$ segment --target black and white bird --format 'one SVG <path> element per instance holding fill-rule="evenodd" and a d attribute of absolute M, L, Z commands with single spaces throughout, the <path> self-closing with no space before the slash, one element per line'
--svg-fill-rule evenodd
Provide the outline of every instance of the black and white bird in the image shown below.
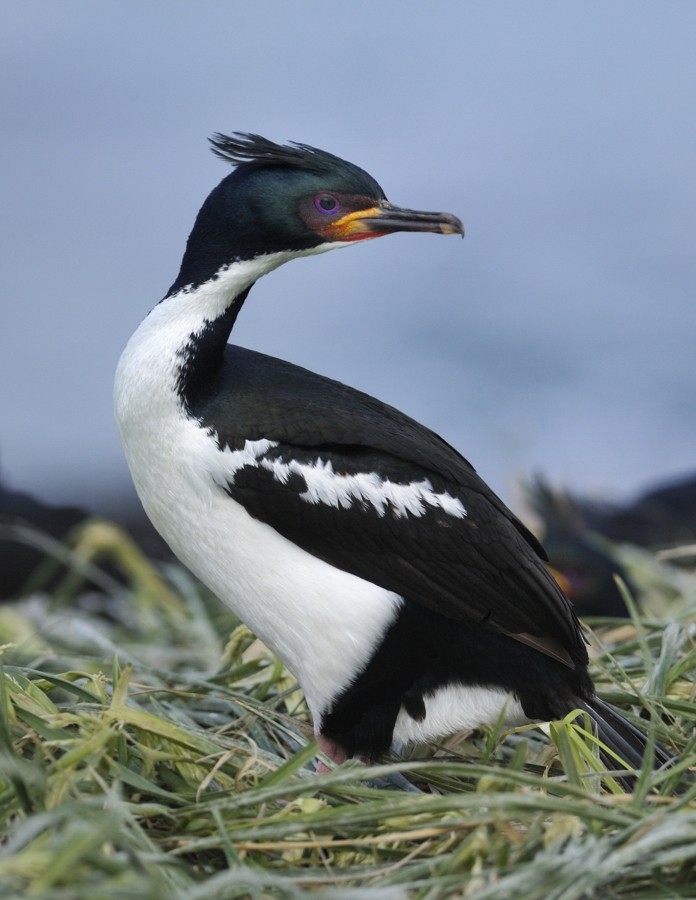
<path fill-rule="evenodd" d="M 355 756 L 374 761 L 396 741 L 424 741 L 477 726 L 559 718 L 576 708 L 586 710 L 597 724 L 601 739 L 630 766 L 640 766 L 646 737 L 598 698 L 588 673 L 586 643 L 574 611 L 546 569 L 542 547 L 453 447 L 413 419 L 364 393 L 281 360 L 226 343 L 253 283 L 285 262 L 400 231 L 463 234 L 463 225 L 454 215 L 414 211 L 391 206 L 379 184 L 364 170 L 331 154 L 303 144 L 279 145 L 254 134 L 213 137 L 214 153 L 237 167 L 212 191 L 197 216 L 176 281 L 132 336 L 118 364 L 115 386 L 115 414 L 132 477 L 147 514 L 177 556 L 283 660 L 304 690 L 321 749 L 336 762 Z"/>

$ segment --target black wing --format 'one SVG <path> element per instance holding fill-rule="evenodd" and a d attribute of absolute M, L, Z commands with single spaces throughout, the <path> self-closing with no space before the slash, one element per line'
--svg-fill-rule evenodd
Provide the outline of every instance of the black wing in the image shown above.
<path fill-rule="evenodd" d="M 284 362 L 231 346 L 212 399 L 201 398 L 191 412 L 216 434 L 221 445 L 239 449 L 245 441 L 265 439 L 275 442 L 253 463 L 238 470 L 227 490 L 249 513 L 317 557 L 453 619 L 468 620 L 516 637 L 569 664 L 587 661 L 580 627 L 571 607 L 544 566 L 544 552 L 536 540 L 479 477 L 471 465 L 440 437 L 396 410 L 367 395 Z"/>

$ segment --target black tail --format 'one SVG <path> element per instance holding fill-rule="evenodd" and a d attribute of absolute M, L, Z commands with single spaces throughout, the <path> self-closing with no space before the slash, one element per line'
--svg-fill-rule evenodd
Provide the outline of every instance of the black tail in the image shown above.
<path fill-rule="evenodd" d="M 597 725 L 599 739 L 612 751 L 618 755 L 627 765 L 634 769 L 641 769 L 647 748 L 648 739 L 645 733 L 622 717 L 618 712 L 598 698 L 595 697 L 582 703 L 581 707 L 585 709 Z M 667 767 L 675 761 L 675 757 L 655 742 L 654 748 L 653 769 Z M 600 750 L 600 756 L 607 769 L 616 770 L 621 768 L 620 763 L 611 755 Z M 626 788 L 630 790 L 636 779 L 631 776 L 620 777 L 616 779 Z"/>

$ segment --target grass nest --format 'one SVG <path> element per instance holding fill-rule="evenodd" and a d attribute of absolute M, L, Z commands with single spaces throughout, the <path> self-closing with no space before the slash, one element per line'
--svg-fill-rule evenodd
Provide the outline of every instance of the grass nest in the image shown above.
<path fill-rule="evenodd" d="M 43 547 L 45 560 L 28 595 L 0 609 L 0 897 L 57 900 L 292 898 L 307 894 L 336 898 L 467 897 L 478 898 L 693 897 L 696 882 L 695 689 L 696 578 L 644 554 L 625 553 L 633 582 L 644 585 L 648 602 L 630 620 L 596 622 L 592 639 L 592 672 L 600 695 L 680 756 L 672 770 L 655 774 L 647 763 L 629 794 L 604 770 L 589 723 L 579 713 L 553 723 L 459 735 L 443 744 L 400 755 L 371 770 L 352 762 L 319 777 L 312 770 L 316 751 L 304 702 L 291 676 L 254 636 L 177 565 L 157 569 L 121 531 L 105 522 L 91 522 L 63 547 L 30 530 L 12 526 L 11 538 Z M 398 772 L 418 791 L 386 787 L 381 779 Z M 85 577 L 101 591 L 84 591 Z"/>

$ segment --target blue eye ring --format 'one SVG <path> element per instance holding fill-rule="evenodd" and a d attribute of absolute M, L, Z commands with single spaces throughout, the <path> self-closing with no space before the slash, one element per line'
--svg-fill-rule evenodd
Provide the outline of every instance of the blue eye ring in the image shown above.
<path fill-rule="evenodd" d="M 340 207 L 339 200 L 332 194 L 324 192 L 314 197 L 314 205 L 317 211 L 324 215 L 333 215 L 339 211 Z"/>

